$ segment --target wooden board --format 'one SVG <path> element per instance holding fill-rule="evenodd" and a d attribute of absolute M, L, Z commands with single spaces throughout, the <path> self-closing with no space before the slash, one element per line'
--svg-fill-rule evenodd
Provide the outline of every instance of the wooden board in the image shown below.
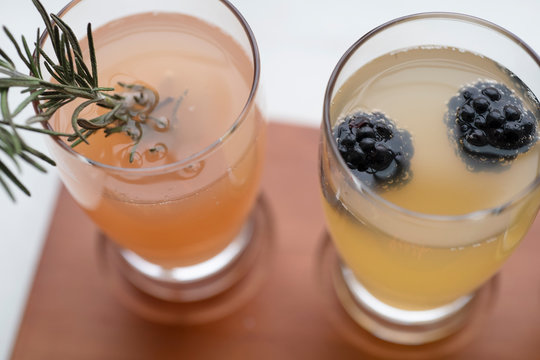
<path fill-rule="evenodd" d="M 531 231 L 518 250 L 505 265 L 496 281 L 494 303 L 461 332 L 446 340 L 424 346 L 405 347 L 385 343 L 357 328 L 340 307 L 330 288 L 320 277 L 328 270 L 320 268 L 320 255 L 324 237 L 324 223 L 319 194 L 317 161 L 319 136 L 318 130 L 271 123 L 269 130 L 267 159 L 262 187 L 273 220 L 271 245 L 258 266 L 267 266 L 256 292 L 239 308 L 219 319 L 206 324 L 177 326 L 156 324 L 143 319 L 124 307 L 111 289 L 99 267 L 99 232 L 63 189 L 61 193 L 12 355 L 12 360 L 181 359 L 290 359 L 427 358 L 468 359 L 540 359 L 540 222 L 536 221 Z"/>

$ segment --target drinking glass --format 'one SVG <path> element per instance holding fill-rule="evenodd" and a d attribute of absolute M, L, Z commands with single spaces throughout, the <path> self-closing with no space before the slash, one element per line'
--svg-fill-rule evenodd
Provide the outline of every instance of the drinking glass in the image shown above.
<path fill-rule="evenodd" d="M 193 149 L 174 162 L 149 167 L 129 168 L 105 164 L 80 154 L 61 138 L 51 137 L 48 142 L 51 154 L 56 161 L 62 181 L 74 199 L 115 246 L 116 251 L 127 265 L 129 280 L 144 291 L 160 298 L 177 301 L 192 301 L 210 297 L 224 290 L 236 281 L 239 275 L 228 274 L 224 283 L 223 276 L 248 248 L 254 232 L 254 223 L 251 214 L 257 199 L 265 144 L 265 119 L 260 107 L 258 94 L 260 66 L 257 44 L 251 29 L 240 13 L 227 0 L 163 0 L 158 2 L 118 0 L 73 0 L 60 13 L 61 18 L 72 27 L 77 37 L 85 38 L 87 24 L 91 22 L 94 32 L 102 26 L 126 17 L 146 13 L 184 14 L 206 22 L 234 41 L 244 53 L 246 61 L 238 61 L 237 66 L 250 76 L 244 80 L 249 91 L 244 95 L 225 89 L 223 96 L 208 106 L 237 107 L 231 110 L 237 116 L 226 126 L 222 125 L 226 120 L 219 117 L 211 119 L 212 123 L 224 129 L 204 147 L 198 148 L 197 132 L 193 132 Z M 192 91 L 183 100 L 181 109 L 205 112 L 206 104 L 193 105 L 191 99 L 206 95 Z M 46 38 L 42 41 L 46 52 L 51 50 L 51 43 Z M 224 89 L 214 89 L 212 84 L 205 84 L 207 93 Z M 208 285 L 210 279 L 220 277 L 219 284 Z M 198 283 L 205 283 L 204 289 L 196 288 Z M 239 102 L 230 99 L 245 95 Z M 59 126 L 60 121 L 56 119 L 51 127 Z M 173 78 L 168 80 L 174 83 L 182 80 Z M 165 72 L 170 71 L 166 66 L 159 70 Z M 113 86 L 117 84 L 99 84 L 103 86 Z M 141 54 L 146 50 L 142 43 Z M 233 56 L 231 61 L 239 60 Z"/>
<path fill-rule="evenodd" d="M 375 90 L 390 94 L 389 87 L 396 85 L 389 82 L 374 89 L 369 82 L 378 76 L 385 76 L 399 70 L 399 61 L 385 68 L 380 59 L 386 54 L 396 59 L 408 52 L 404 49 L 440 49 L 439 61 L 458 67 L 451 58 L 444 59 L 444 49 L 453 49 L 464 56 L 465 52 L 486 57 L 515 73 L 509 80 L 522 79 L 533 93 L 540 94 L 539 56 L 517 37 L 499 26 L 477 18 L 455 13 L 423 13 L 396 19 L 374 29 L 358 40 L 341 58 L 331 76 L 325 93 L 320 150 L 320 180 L 328 229 L 340 259 L 339 275 L 334 285 L 341 302 L 347 312 L 360 325 L 379 338 L 400 344 L 420 344 L 440 339 L 458 330 L 467 320 L 466 312 L 482 285 L 492 277 L 526 234 L 537 213 L 540 203 L 540 184 L 537 155 L 531 155 L 529 170 L 533 171 L 532 180 L 507 201 L 463 213 L 445 208 L 432 212 L 412 210 L 385 198 L 379 190 L 354 175 L 340 154 L 335 128 L 340 123 L 349 91 L 364 105 L 376 97 Z M 393 117 L 407 119 L 421 116 L 422 107 L 430 106 L 429 100 L 411 90 L 414 103 L 404 105 L 405 110 L 389 110 Z M 446 80 L 435 65 L 428 76 L 415 83 L 416 89 L 435 83 L 457 94 L 459 89 Z M 345 83 L 360 69 L 364 71 L 367 80 L 354 88 Z M 492 175 L 515 170 L 511 168 L 478 170 L 489 180 Z M 434 159 L 438 152 L 414 149 L 414 157 Z M 402 184 L 400 192 L 415 182 L 415 165 L 411 163 L 412 177 Z M 445 125 L 442 113 L 440 118 L 426 118 L 421 121 Z M 457 147 L 450 136 L 443 135 L 438 141 Z M 386 103 L 395 104 L 402 100 L 394 94 Z M 413 124 L 404 120 L 398 124 L 406 129 Z M 411 131 L 412 145 L 416 145 L 417 135 Z M 361 110 L 387 112 L 385 108 Z M 538 102 L 531 109 L 538 116 Z M 406 201 L 417 202 L 426 200 L 418 198 Z M 440 172 L 436 166 L 429 171 Z"/>

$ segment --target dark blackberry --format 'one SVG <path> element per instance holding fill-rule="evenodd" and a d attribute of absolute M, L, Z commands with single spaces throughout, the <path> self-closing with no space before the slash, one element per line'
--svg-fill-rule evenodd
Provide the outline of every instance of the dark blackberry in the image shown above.
<path fill-rule="evenodd" d="M 397 128 L 393 121 L 380 112 L 368 113 L 360 111 L 349 115 L 334 129 L 334 134 L 337 140 L 338 149 L 346 164 L 357 177 L 370 186 L 374 185 L 383 188 L 402 183 L 410 178 L 409 163 L 413 153 L 411 138 L 410 134 L 405 130 Z"/>
<path fill-rule="evenodd" d="M 449 109 L 447 117 L 451 135 L 456 139 L 460 148 L 478 163 L 484 163 L 501 164 L 513 159 L 520 153 L 528 151 L 537 140 L 537 121 L 532 112 L 526 109 L 520 99 L 507 87 L 503 84 L 491 82 L 479 82 L 473 85 L 462 88 L 457 95 L 450 99 L 448 105 Z"/>

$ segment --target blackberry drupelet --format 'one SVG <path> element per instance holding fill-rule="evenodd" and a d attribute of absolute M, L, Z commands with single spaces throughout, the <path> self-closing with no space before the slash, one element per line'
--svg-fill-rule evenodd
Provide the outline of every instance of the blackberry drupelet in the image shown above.
<path fill-rule="evenodd" d="M 513 159 L 519 154 L 528 151 L 537 140 L 537 121 L 531 111 L 527 110 L 520 99 L 514 95 L 512 91 L 503 84 L 492 82 L 479 82 L 473 85 L 464 87 L 449 101 L 448 124 L 461 149 L 479 162 L 490 163 L 503 163 Z"/>
<path fill-rule="evenodd" d="M 334 128 L 334 134 L 337 139 L 338 149 L 342 157 L 347 165 L 357 177 L 369 185 L 376 185 L 382 188 L 402 183 L 410 178 L 409 162 L 413 152 L 411 137 L 408 131 L 397 128 L 393 121 L 380 112 L 368 113 L 360 111 L 349 115 Z"/>

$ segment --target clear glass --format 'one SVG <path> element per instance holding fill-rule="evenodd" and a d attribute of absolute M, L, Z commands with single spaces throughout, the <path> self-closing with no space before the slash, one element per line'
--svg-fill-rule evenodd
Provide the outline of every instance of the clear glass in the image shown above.
<path fill-rule="evenodd" d="M 331 77 L 325 94 L 320 151 L 320 177 L 328 229 L 341 261 L 338 279 L 334 282 L 341 302 L 347 311 L 359 324 L 378 337 L 393 342 L 407 344 L 419 344 L 437 340 L 459 329 L 465 322 L 467 309 L 482 285 L 492 277 L 526 234 L 537 213 L 540 203 L 540 179 L 536 172 L 533 180 L 509 200 L 488 208 L 480 208 L 472 212 L 455 214 L 451 210 L 432 213 L 409 210 L 386 199 L 354 175 L 341 156 L 333 130 L 343 110 L 343 86 L 359 69 L 374 68 L 375 60 L 386 54 L 397 56 L 405 49 L 430 49 L 453 48 L 487 57 L 510 70 L 536 94 L 540 94 L 539 59 L 535 52 L 514 35 L 491 23 L 465 15 L 448 13 L 426 13 L 399 18 L 374 29 L 359 40 L 346 52 L 337 65 Z M 424 99 L 420 96 L 410 108 L 412 112 L 425 105 Z M 367 86 L 362 94 L 364 99 L 374 95 Z M 428 82 L 437 82 L 438 74 L 434 73 Z M 367 111 L 386 111 L 382 109 L 361 109 Z M 538 169 L 538 159 L 532 164 Z"/>
<path fill-rule="evenodd" d="M 219 29 L 221 36 L 230 38 L 244 54 L 246 61 L 237 64 L 248 78 L 237 80 L 246 82 L 246 96 L 234 103 L 242 105 L 231 110 L 237 117 L 228 120 L 217 117 L 211 121 L 224 129 L 203 146 L 197 146 L 197 134 L 193 134 L 196 145 L 180 159 L 170 163 L 138 168 L 127 168 L 105 164 L 79 154 L 60 138 L 51 137 L 49 143 L 51 153 L 57 163 L 62 181 L 73 197 L 107 237 L 116 244 L 120 255 L 130 268 L 130 278 L 137 286 L 157 296 L 174 300 L 197 300 L 223 290 L 224 285 L 199 293 L 175 294 L 170 285 L 192 284 L 216 276 L 226 270 L 244 251 L 250 242 L 254 230 L 250 215 L 257 198 L 265 145 L 265 119 L 261 111 L 258 92 L 260 65 L 258 49 L 252 32 L 244 18 L 228 1 L 208 0 L 164 0 L 155 2 L 135 2 L 127 0 L 77 0 L 71 2 L 59 14 L 72 28 L 79 38 L 85 38 L 87 23 L 91 23 L 95 33 L 101 27 L 114 21 L 139 14 L 184 14 L 203 21 Z M 230 92 L 225 91 L 217 106 L 234 107 L 227 99 L 244 95 Z M 180 105 L 191 110 L 190 97 L 198 96 L 191 91 Z M 46 51 L 51 47 L 46 37 L 43 42 Z M 100 48 L 99 39 L 95 38 L 96 48 Z M 53 124 L 66 123 L 64 118 Z M 171 71 L 165 66 L 159 71 Z M 171 82 L 182 82 L 181 78 Z"/>

